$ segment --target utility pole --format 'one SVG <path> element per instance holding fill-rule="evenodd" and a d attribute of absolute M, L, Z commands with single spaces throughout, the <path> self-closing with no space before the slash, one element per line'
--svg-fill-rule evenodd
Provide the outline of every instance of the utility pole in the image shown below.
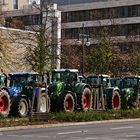
<path fill-rule="evenodd" d="M 85 69 L 84 71 L 85 62 L 84 57 L 85 59 L 85 48 L 83 47 L 88 46 L 90 46 L 89 37 L 89 35 L 87 34 L 85 34 L 85 28 L 83 23 L 82 26 L 82 33 L 79 33 L 79 37 L 77 42 L 79 43 L 77 44 L 82 44 L 82 56 L 81 69 L 82 69 L 81 72 L 84 77 L 84 75 Z"/>

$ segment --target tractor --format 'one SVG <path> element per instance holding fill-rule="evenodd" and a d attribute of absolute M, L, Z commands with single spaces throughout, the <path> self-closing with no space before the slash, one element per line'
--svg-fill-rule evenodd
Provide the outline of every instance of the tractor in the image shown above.
<path fill-rule="evenodd" d="M 76 69 L 53 69 L 50 75 L 50 83 L 48 89 L 48 93 L 50 97 L 51 101 L 51 110 L 53 111 L 57 111 L 72 112 L 75 110 L 79 110 L 86 111 L 90 110 L 92 107 L 92 96 L 91 89 L 89 85 L 85 83 L 82 83 L 79 78 L 79 71 Z"/>
<path fill-rule="evenodd" d="M 102 75 L 104 74 L 97 75 L 93 75 L 95 74 L 86 76 L 86 83 L 90 85 L 91 85 L 91 86 L 93 89 L 98 86 L 101 85 L 103 89 L 102 91 L 103 93 L 105 108 L 108 109 L 119 110 L 121 106 L 120 90 L 117 86 L 111 86 L 111 79 L 109 75 Z M 94 96 L 93 97 L 94 99 Z"/>
<path fill-rule="evenodd" d="M 17 115 L 20 117 L 24 117 L 28 115 L 31 110 L 32 109 L 36 111 L 36 108 L 39 90 L 39 84 L 40 76 L 38 73 L 32 72 L 16 72 L 14 73 L 10 73 L 9 76 L 10 80 L 9 89 L 11 101 L 11 114 L 16 115 Z M 39 112 L 49 112 L 50 106 L 50 102 L 49 97 L 46 96 L 46 88 L 44 87 L 40 87 L 41 91 L 40 98 L 40 103 Z M 34 100 L 34 104 L 33 102 Z M 33 108 L 32 106 L 33 104 Z"/>
<path fill-rule="evenodd" d="M 139 103 L 140 105 L 139 101 L 140 103 L 140 76 L 123 76 L 125 77 L 116 78 L 112 81 L 115 81 L 115 84 L 117 84 L 121 90 L 121 91 L 122 109 L 133 108 L 140 108 Z"/>
<path fill-rule="evenodd" d="M 7 87 L 7 78 L 6 74 L 0 74 L 0 116 L 5 117 L 7 117 L 9 115 L 10 107 L 10 100 L 9 91 Z"/>

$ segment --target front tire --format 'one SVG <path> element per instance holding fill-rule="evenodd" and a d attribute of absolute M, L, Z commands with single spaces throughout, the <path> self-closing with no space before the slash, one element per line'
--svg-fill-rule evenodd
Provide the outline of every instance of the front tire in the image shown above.
<path fill-rule="evenodd" d="M 26 117 L 27 116 L 29 112 L 28 103 L 26 99 L 25 98 L 21 98 L 18 100 L 17 107 L 17 115 L 20 117 Z"/>
<path fill-rule="evenodd" d="M 47 94 L 47 97 L 45 93 L 43 93 L 42 95 L 41 93 L 40 102 L 40 112 L 50 112 L 51 104 L 50 98 Z"/>

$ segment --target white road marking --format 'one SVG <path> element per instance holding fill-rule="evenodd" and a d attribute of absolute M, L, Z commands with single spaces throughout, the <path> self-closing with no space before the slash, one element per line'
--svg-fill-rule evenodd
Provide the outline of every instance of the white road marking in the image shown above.
<path fill-rule="evenodd" d="M 33 137 L 33 135 L 20 135 L 23 137 Z"/>
<path fill-rule="evenodd" d="M 138 135 L 126 135 L 127 138 L 132 137 L 136 137 Z"/>
<path fill-rule="evenodd" d="M 2 134 L 4 133 L 0 133 L 0 136 L 4 135 Z"/>
<path fill-rule="evenodd" d="M 48 138 L 50 136 L 37 136 L 40 138 Z"/>
<path fill-rule="evenodd" d="M 80 133 L 86 133 L 88 131 L 86 130 L 83 130 L 79 131 L 72 131 L 66 132 L 56 133 L 59 135 L 71 134 Z"/>
<path fill-rule="evenodd" d="M 85 140 L 97 140 L 99 138 L 91 137 L 86 137 Z"/>
<path fill-rule="evenodd" d="M 8 135 L 6 136 L 13 137 L 22 137 L 19 135 Z"/>
<path fill-rule="evenodd" d="M 111 128 L 109 129 L 114 130 L 127 129 L 131 129 L 135 127 L 131 126 L 128 126 L 126 127 L 119 127 Z"/>
<path fill-rule="evenodd" d="M 81 140 L 81 137 L 70 137 L 73 139 L 80 139 Z"/>
<path fill-rule="evenodd" d="M 79 133 L 88 132 L 86 131 L 71 131 L 67 132 L 57 133 L 59 135 L 68 134 L 72 134 Z"/>

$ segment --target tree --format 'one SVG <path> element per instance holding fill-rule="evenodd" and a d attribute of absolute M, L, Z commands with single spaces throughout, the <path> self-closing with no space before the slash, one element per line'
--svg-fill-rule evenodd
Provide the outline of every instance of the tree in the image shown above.
<path fill-rule="evenodd" d="M 62 63 L 63 68 L 67 68 L 80 69 L 80 66 L 81 60 L 80 60 L 82 53 L 80 53 L 81 51 L 81 46 L 77 45 L 66 44 L 68 45 L 64 44 L 66 45 L 62 47 L 62 53 L 61 57 Z"/>
<path fill-rule="evenodd" d="M 111 64 L 113 61 L 114 53 L 113 55 L 112 49 L 112 45 L 109 39 L 109 37 L 107 33 L 106 29 L 105 27 L 102 31 L 101 36 L 101 38 L 99 42 L 96 47 L 97 48 L 93 48 L 88 56 L 87 60 L 89 65 L 86 66 L 90 68 L 88 71 L 89 71 L 89 72 L 98 74 L 105 73 L 109 73 L 110 71 Z"/>
<path fill-rule="evenodd" d="M 34 4 L 34 6 L 38 11 L 39 9 L 40 17 L 40 24 L 38 28 L 39 29 L 33 28 L 32 28 L 35 33 L 35 37 L 36 39 L 34 44 L 37 44 L 29 47 L 27 47 L 25 57 L 26 61 L 31 67 L 31 69 L 40 73 L 43 73 L 55 67 L 56 69 L 56 61 L 53 60 L 59 59 L 58 58 L 57 53 L 53 51 L 57 51 L 57 39 L 51 34 L 56 34 L 56 33 L 52 33 L 53 30 L 55 32 L 53 28 L 53 24 L 57 24 L 53 22 L 55 22 L 55 17 L 49 17 L 49 14 L 53 14 L 54 10 L 52 9 L 51 8 L 51 1 L 47 1 L 48 5 L 46 5 L 46 1 L 41 1 L 40 6 L 39 8 L 38 5 Z"/>
<path fill-rule="evenodd" d="M 132 61 L 131 65 L 133 65 L 131 67 L 134 74 L 140 75 L 140 47 L 139 49 L 140 45 L 140 42 L 137 47 L 136 45 L 135 48 L 135 49 L 133 54 L 131 58 L 133 59 L 131 59 Z"/>

